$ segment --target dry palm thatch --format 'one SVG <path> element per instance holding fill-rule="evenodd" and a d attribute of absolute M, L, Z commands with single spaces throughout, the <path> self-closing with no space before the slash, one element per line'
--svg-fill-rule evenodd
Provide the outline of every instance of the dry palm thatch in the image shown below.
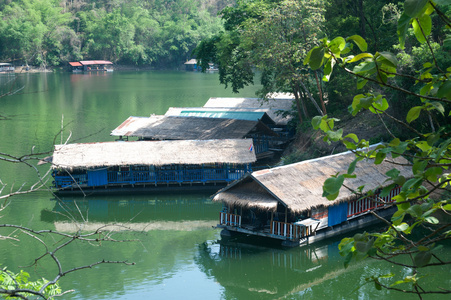
<path fill-rule="evenodd" d="M 82 168 L 112 166 L 141 165 L 153 165 L 157 166 L 175 164 L 190 164 L 227 163 L 245 164 L 255 162 L 256 159 L 254 151 L 249 151 L 250 145 L 252 145 L 252 139 L 231 140 L 209 140 L 151 141 L 117 142 L 111 142 L 78 144 L 56 145 L 53 156 L 53 168 Z"/>
<path fill-rule="evenodd" d="M 262 133 L 273 136 L 278 135 L 260 121 L 255 121 L 231 119 L 194 117 L 172 116 L 152 116 L 148 118 L 136 117 L 130 117 L 117 128 L 112 131 L 112 135 L 121 136 L 133 136 L 147 139 L 162 140 L 177 140 L 181 139 L 192 140 L 221 139 L 239 139 L 244 138 L 253 133 Z"/>
<path fill-rule="evenodd" d="M 279 202 L 294 212 L 300 212 L 322 206 L 328 206 L 353 199 L 358 197 L 354 192 L 361 186 L 365 185 L 365 191 L 373 190 L 381 187 L 388 186 L 391 182 L 387 182 L 388 176 L 384 174 L 395 167 L 406 179 L 412 176 L 411 169 L 406 166 L 407 160 L 401 157 L 395 158 L 386 158 L 381 164 L 375 165 L 372 160 L 363 160 L 358 162 L 354 173 L 358 178 L 346 178 L 337 200 L 330 201 L 323 197 L 323 185 L 325 180 L 338 173 L 347 173 L 348 166 L 356 157 L 351 151 L 339 154 L 310 160 L 275 168 L 253 172 L 251 175 L 225 188 L 214 197 L 214 201 L 219 201 L 244 206 L 244 200 L 237 201 L 236 199 L 247 199 L 247 201 L 253 201 L 255 206 L 259 206 L 258 202 L 267 201 L 271 198 Z M 265 189 L 267 193 L 262 193 L 260 187 Z M 267 209 L 262 204 L 261 209 Z"/>

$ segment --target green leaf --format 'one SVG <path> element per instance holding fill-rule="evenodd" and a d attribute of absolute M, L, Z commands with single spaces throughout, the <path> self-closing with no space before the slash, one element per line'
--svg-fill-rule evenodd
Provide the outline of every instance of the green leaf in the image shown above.
<path fill-rule="evenodd" d="M 422 181 L 422 179 L 418 177 L 419 178 L 415 177 L 406 181 L 402 187 L 402 191 L 407 191 L 411 188 L 416 186 L 416 185 Z"/>
<path fill-rule="evenodd" d="M 427 35 L 428 37 L 431 32 L 432 28 L 432 21 L 430 16 L 428 15 L 424 15 L 416 19 L 413 19 L 412 24 L 413 30 L 414 28 L 414 33 L 417 39 L 420 43 L 425 43 L 426 41 Z"/>
<path fill-rule="evenodd" d="M 392 67 L 396 67 L 398 65 L 398 61 L 395 55 L 389 52 L 385 52 L 379 52 L 379 54 L 389 62 L 390 62 Z"/>
<path fill-rule="evenodd" d="M 419 117 L 420 113 L 423 108 L 422 106 L 414 106 L 416 107 L 412 107 L 409 111 L 406 118 L 407 122 L 410 123 L 415 120 Z"/>
<path fill-rule="evenodd" d="M 429 102 L 430 106 L 427 108 L 432 109 L 434 109 L 441 113 L 443 116 L 445 111 L 445 110 L 443 106 L 440 102 L 435 101 L 433 102 Z"/>
<path fill-rule="evenodd" d="M 402 231 L 403 232 L 409 228 L 409 225 L 406 223 L 402 223 L 399 225 L 393 227 L 398 231 Z"/>
<path fill-rule="evenodd" d="M 346 149 L 352 150 L 356 150 L 357 148 L 356 144 L 352 142 L 346 140 L 342 140 L 342 142 L 346 147 Z"/>
<path fill-rule="evenodd" d="M 338 197 L 339 193 L 338 191 L 337 193 L 331 194 L 326 194 L 325 197 L 329 200 L 331 201 L 336 199 Z"/>
<path fill-rule="evenodd" d="M 380 152 L 379 151 L 376 155 L 376 160 L 375 158 L 374 164 L 377 165 L 382 163 L 386 156 L 386 153 Z"/>
<path fill-rule="evenodd" d="M 343 129 L 339 129 L 336 131 L 331 130 L 327 132 L 327 136 L 333 141 L 335 142 L 340 140 L 342 136 L 343 132 Z"/>
<path fill-rule="evenodd" d="M 382 113 L 382 112 L 387 110 L 389 106 L 387 101 L 386 98 L 380 97 L 381 98 L 377 98 L 372 104 L 372 107 L 369 107 L 369 110 L 373 113 L 377 114 Z"/>
<path fill-rule="evenodd" d="M 359 140 L 356 134 L 351 133 L 347 135 L 343 138 L 347 138 L 352 139 L 356 144 Z"/>
<path fill-rule="evenodd" d="M 315 70 L 321 67 L 323 61 L 324 55 L 324 51 L 325 53 L 324 47 L 320 46 L 317 46 L 312 49 L 310 54 L 309 65 L 312 70 Z"/>
<path fill-rule="evenodd" d="M 331 51 L 335 54 L 340 54 L 341 51 L 345 48 L 346 44 L 346 42 L 344 38 L 342 37 L 337 37 L 331 41 L 329 45 Z"/>
<path fill-rule="evenodd" d="M 450 100 L 451 100 L 451 80 L 446 80 L 439 88 L 437 92 L 437 97 L 442 98 L 446 98 Z"/>
<path fill-rule="evenodd" d="M 373 55 L 369 53 L 361 53 L 357 55 L 350 60 L 349 63 L 352 63 L 360 60 L 364 58 L 373 58 Z"/>
<path fill-rule="evenodd" d="M 324 73 L 323 80 L 326 82 L 328 82 L 331 76 L 335 62 L 335 61 L 331 56 L 327 61 L 324 67 Z"/>
<path fill-rule="evenodd" d="M 343 184 L 344 180 L 344 176 L 342 175 L 340 175 L 336 177 L 331 177 L 325 180 L 323 187 L 323 190 L 328 193 L 331 194 L 333 194 L 338 193 Z"/>
<path fill-rule="evenodd" d="M 374 73 L 373 71 L 377 70 L 376 69 L 376 63 L 373 61 L 369 61 L 371 62 L 363 62 L 356 66 L 355 66 L 353 70 L 354 72 L 359 74 L 368 72 L 369 73 Z"/>
<path fill-rule="evenodd" d="M 363 79 L 359 77 L 357 80 L 357 89 L 361 89 L 365 86 L 368 81 L 369 80 Z"/>
<path fill-rule="evenodd" d="M 405 41 L 406 35 L 407 34 L 411 19 L 411 17 L 410 17 L 404 13 L 400 16 L 400 17 L 398 21 L 397 32 L 401 48 L 404 48 Z"/>
<path fill-rule="evenodd" d="M 442 174 L 443 173 L 443 169 L 440 167 L 430 167 L 432 168 L 428 168 L 424 174 L 424 175 L 428 180 L 432 182 L 436 182 L 438 179 Z"/>
<path fill-rule="evenodd" d="M 410 214 L 411 216 L 417 218 L 415 217 L 420 217 L 423 213 L 423 211 L 420 205 L 416 204 L 407 209 L 406 212 Z"/>
<path fill-rule="evenodd" d="M 439 224 L 439 220 L 436 218 L 432 216 L 429 216 L 425 218 L 425 221 L 431 224 Z"/>
<path fill-rule="evenodd" d="M 431 149 L 432 148 L 430 144 L 426 141 L 421 141 L 417 143 L 416 142 L 415 146 L 422 150 L 424 152 L 425 152 Z"/>
<path fill-rule="evenodd" d="M 427 247 L 422 245 L 419 245 L 418 248 L 419 251 L 428 251 L 431 249 Z"/>
<path fill-rule="evenodd" d="M 395 224 L 396 226 L 401 224 L 406 213 L 406 212 L 398 210 L 393 214 L 391 220 L 394 226 Z"/>
<path fill-rule="evenodd" d="M 418 17 L 425 9 L 428 2 L 428 0 L 405 0 L 404 5 L 404 11 L 407 16 L 414 18 L 414 17 Z"/>
<path fill-rule="evenodd" d="M 357 157 L 353 162 L 350 163 L 347 171 L 348 174 L 352 174 L 355 170 L 356 164 L 358 161 Z"/>
<path fill-rule="evenodd" d="M 386 175 L 391 178 L 393 179 L 394 178 L 398 177 L 400 173 L 400 171 L 398 169 L 394 168 L 386 172 Z"/>
<path fill-rule="evenodd" d="M 315 130 L 319 129 L 320 126 L 323 119 L 323 117 L 321 116 L 316 116 L 312 119 L 311 124 L 312 122 L 312 126 Z"/>
<path fill-rule="evenodd" d="M 362 52 L 367 50 L 367 45 L 366 41 L 360 36 L 358 35 L 355 35 L 351 36 L 346 39 L 347 41 L 351 40 L 355 42 L 355 43 L 359 48 Z"/>
<path fill-rule="evenodd" d="M 428 161 L 426 160 L 416 160 L 413 165 L 412 168 L 412 170 L 413 174 L 417 174 L 421 173 L 425 170 L 428 163 Z"/>
<path fill-rule="evenodd" d="M 429 251 L 422 251 L 418 253 L 417 253 L 414 258 L 414 262 L 417 267 L 422 267 L 428 264 L 432 256 L 432 253 Z"/>
<path fill-rule="evenodd" d="M 442 207 L 444 210 L 451 211 L 451 204 L 447 204 Z"/>

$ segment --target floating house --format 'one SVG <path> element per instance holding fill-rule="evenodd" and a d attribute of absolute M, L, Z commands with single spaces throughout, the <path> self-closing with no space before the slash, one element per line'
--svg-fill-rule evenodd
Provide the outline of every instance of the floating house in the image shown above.
<path fill-rule="evenodd" d="M 109 72 L 113 71 L 113 63 L 109 61 L 101 60 L 93 60 L 89 61 L 69 62 L 70 67 L 72 72 L 83 72 L 98 71 L 102 71 Z"/>
<path fill-rule="evenodd" d="M 131 137 L 136 137 L 141 140 L 199 140 L 222 139 L 252 139 L 257 159 L 261 159 L 270 156 L 274 154 L 271 150 L 272 141 L 277 142 L 278 134 L 272 130 L 261 121 L 215 118 L 192 117 L 182 116 L 161 116 L 139 117 L 131 116 L 115 129 L 112 131 L 111 135 L 117 136 L 121 139 Z"/>
<path fill-rule="evenodd" d="M 54 186 L 59 192 L 74 193 L 86 192 L 107 193 L 122 191 L 129 192 L 177 190 L 211 188 L 218 188 L 240 178 L 251 171 L 251 164 L 255 162 L 256 158 L 251 139 L 242 140 L 234 139 L 225 140 L 196 140 L 111 142 L 55 145 L 52 162 Z"/>
<path fill-rule="evenodd" d="M 10 63 L 0 63 L 0 73 L 11 73 L 15 71 L 15 70 L 14 66 Z"/>
<path fill-rule="evenodd" d="M 294 103 L 294 98 L 287 96 L 283 97 L 276 97 L 265 100 L 258 98 L 250 98 L 228 97 L 223 98 L 221 97 L 213 97 L 208 100 L 203 108 L 226 109 L 224 108 L 246 110 L 263 109 L 268 115 L 277 125 L 282 126 L 286 126 L 292 117 L 287 114 L 292 108 Z"/>
<path fill-rule="evenodd" d="M 200 65 L 198 63 L 197 59 L 190 59 L 184 63 L 186 72 L 187 71 L 202 71 L 202 69 Z M 205 71 L 217 71 L 214 64 L 212 63 L 208 63 L 208 69 Z"/>
<path fill-rule="evenodd" d="M 373 161 L 359 161 L 354 173 L 358 177 L 345 179 L 344 185 L 350 189 L 342 187 L 336 200 L 330 201 L 323 197 L 323 184 L 326 179 L 338 173 L 347 173 L 348 165 L 356 159 L 354 153 L 347 152 L 330 156 L 305 161 L 275 168 L 253 172 L 223 189 L 214 196 L 213 201 L 219 201 L 223 203 L 223 209 L 220 213 L 220 220 L 218 227 L 223 229 L 221 233 L 224 236 L 235 234 L 247 234 L 281 240 L 283 245 L 292 246 L 307 244 L 366 226 L 379 220 L 369 212 L 377 211 L 380 216 L 387 216 L 393 212 L 391 203 L 394 197 L 400 193 L 400 187 L 395 187 L 387 196 L 382 196 L 378 193 L 363 198 L 353 193 L 349 189 L 356 190 L 364 184 L 366 190 L 373 190 L 390 185 L 386 172 L 394 168 L 407 178 L 412 176 L 410 169 L 402 165 L 408 162 L 401 157 L 395 159 L 385 159 L 380 165 L 374 165 Z M 393 160 L 398 164 L 389 163 Z"/>
<path fill-rule="evenodd" d="M 235 119 L 239 120 L 262 121 L 266 125 L 271 128 L 275 127 L 276 123 L 266 112 L 270 112 L 266 109 L 246 109 L 224 108 L 214 108 L 192 107 L 170 107 L 164 116 L 180 116 L 197 117 L 214 118 Z"/>
<path fill-rule="evenodd" d="M 188 60 L 188 61 L 184 63 L 185 67 L 185 70 L 188 71 L 197 71 L 199 68 L 197 62 L 197 60 L 195 59 L 192 59 Z"/>

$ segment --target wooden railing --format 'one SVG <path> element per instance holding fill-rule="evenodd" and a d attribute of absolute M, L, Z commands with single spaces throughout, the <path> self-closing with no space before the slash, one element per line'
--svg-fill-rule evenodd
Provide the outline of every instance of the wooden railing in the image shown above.
<path fill-rule="evenodd" d="M 153 183 L 157 184 L 164 183 L 202 182 L 218 181 L 229 182 L 239 179 L 251 170 L 250 164 L 241 168 L 236 168 L 200 169 L 165 170 L 158 170 L 154 171 L 146 170 L 137 170 L 107 171 L 107 180 L 108 184 L 122 184 Z M 56 171 L 53 175 L 55 179 L 54 183 L 57 188 L 70 186 L 74 183 L 80 184 L 86 184 L 89 174 L 82 174 L 70 176 L 63 174 L 57 174 Z"/>
<path fill-rule="evenodd" d="M 220 225 L 223 225 L 237 227 L 241 227 L 241 215 L 231 214 L 224 212 L 220 212 Z"/>
<path fill-rule="evenodd" d="M 393 198 L 400 193 L 401 187 L 396 187 L 390 191 L 389 195 L 380 198 L 379 194 L 372 196 L 360 199 L 355 200 L 348 203 L 348 212 L 347 216 L 348 218 L 357 216 L 368 212 L 377 208 L 382 207 L 394 202 Z"/>
<path fill-rule="evenodd" d="M 270 233 L 273 235 L 280 237 L 285 237 L 290 239 L 291 240 L 296 240 L 306 236 L 310 233 L 311 229 L 310 227 L 306 227 L 298 225 L 292 223 L 288 223 L 276 221 L 273 221 L 270 229 Z"/>

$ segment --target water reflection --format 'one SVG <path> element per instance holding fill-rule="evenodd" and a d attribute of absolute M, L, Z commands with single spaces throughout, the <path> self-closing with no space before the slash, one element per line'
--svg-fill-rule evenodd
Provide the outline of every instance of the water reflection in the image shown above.
<path fill-rule="evenodd" d="M 201 194 L 181 194 L 177 195 L 157 194 L 157 195 L 113 196 L 102 196 L 86 198 L 74 197 L 67 197 L 51 199 L 55 203 L 52 210 L 41 210 L 41 221 L 53 223 L 58 231 L 73 232 L 82 224 L 84 230 L 94 230 L 102 226 L 110 226 L 110 230 L 122 230 L 125 229 L 114 225 L 123 225 L 127 228 L 136 231 L 165 230 L 190 231 L 205 228 L 211 228 L 216 225 L 221 204 L 211 202 L 209 195 Z"/>
<path fill-rule="evenodd" d="M 343 262 L 338 252 L 338 240 L 330 243 L 312 245 L 299 248 L 289 249 L 277 247 L 273 244 L 261 244 L 260 238 L 260 245 L 249 243 L 222 240 L 211 244 L 204 244 L 200 246 L 197 262 L 202 270 L 209 276 L 213 276 L 226 290 L 226 299 L 274 299 L 300 293 L 322 283 L 326 280 L 338 276 L 343 270 Z"/>

